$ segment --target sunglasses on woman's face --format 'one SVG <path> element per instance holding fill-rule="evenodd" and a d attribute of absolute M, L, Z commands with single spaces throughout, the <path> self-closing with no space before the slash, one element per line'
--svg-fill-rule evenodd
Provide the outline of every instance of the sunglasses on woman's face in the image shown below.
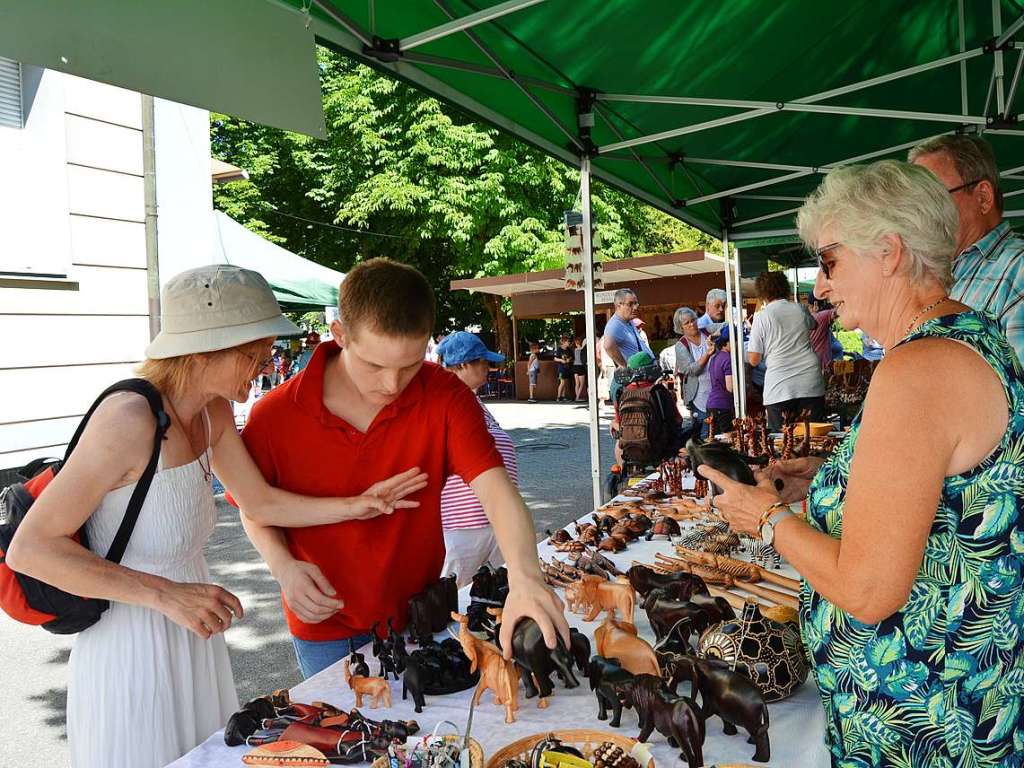
<path fill-rule="evenodd" d="M 831 265 L 824 261 L 823 262 L 822 256 L 841 246 L 840 242 L 835 242 L 814 250 L 817 261 L 818 267 L 826 279 L 830 279 Z"/>

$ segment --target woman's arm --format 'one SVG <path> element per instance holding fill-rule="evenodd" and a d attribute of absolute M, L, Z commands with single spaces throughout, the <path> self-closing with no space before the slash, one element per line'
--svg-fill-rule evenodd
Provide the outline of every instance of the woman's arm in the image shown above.
<path fill-rule="evenodd" d="M 233 618 L 242 616 L 242 608 L 236 597 L 212 584 L 182 584 L 115 564 L 75 542 L 72 537 L 82 527 L 109 491 L 135 481 L 141 476 L 153 450 L 155 420 L 144 397 L 127 393 L 112 395 L 97 408 L 69 460 L 35 502 L 19 528 L 6 555 L 7 565 L 14 570 L 78 596 L 141 605 L 158 611 L 204 638 L 228 628 Z"/>
<path fill-rule="evenodd" d="M 382 514 L 391 514 L 395 509 L 419 507 L 419 502 L 404 499 L 425 487 L 427 475 L 414 468 L 372 486 L 362 496 L 339 498 L 302 496 L 269 485 L 249 454 L 235 427 L 230 405 L 226 400 L 218 400 L 209 406 L 216 439 L 212 456 L 212 468 L 249 519 L 263 525 L 291 527 L 304 527 L 358 519 L 367 519 Z"/>
<path fill-rule="evenodd" d="M 923 340 L 895 349 L 876 370 L 869 389 L 844 502 L 842 538 L 837 540 L 792 517 L 781 522 L 776 531 L 775 547 L 820 594 L 861 621 L 875 624 L 905 605 L 922 562 L 925 544 L 936 513 L 944 478 L 976 466 L 1000 440 L 1007 426 L 1007 404 L 1000 384 L 991 368 L 970 349 L 943 340 Z M 753 533 L 761 513 L 778 498 L 766 477 L 758 487 L 743 486 L 702 467 L 701 472 L 728 490 L 715 501 L 737 529 Z"/>
<path fill-rule="evenodd" d="M 733 378 L 730 374 L 724 377 L 725 389 L 732 394 L 733 390 Z"/>

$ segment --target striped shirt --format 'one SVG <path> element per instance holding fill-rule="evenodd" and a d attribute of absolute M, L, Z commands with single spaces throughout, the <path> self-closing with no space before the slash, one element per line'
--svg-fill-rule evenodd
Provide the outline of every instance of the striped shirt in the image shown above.
<path fill-rule="evenodd" d="M 995 319 L 1020 359 L 1024 359 L 1024 252 L 1024 240 L 1004 221 L 975 243 L 964 250 L 953 262 L 954 283 L 949 296 L 978 311 L 986 313 Z"/>
<path fill-rule="evenodd" d="M 457 475 L 451 475 L 447 479 L 441 494 L 440 507 L 443 528 L 447 530 L 487 527 L 489 522 L 476 496 L 468 485 Z M 518 485 L 518 467 L 514 444 L 509 436 L 498 424 L 489 411 L 477 398 L 483 413 L 486 425 L 504 462 L 507 471 L 513 483 Z"/>

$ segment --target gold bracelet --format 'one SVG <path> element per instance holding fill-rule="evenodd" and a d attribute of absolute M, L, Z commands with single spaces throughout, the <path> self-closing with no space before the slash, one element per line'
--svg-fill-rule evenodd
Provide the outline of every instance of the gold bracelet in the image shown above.
<path fill-rule="evenodd" d="M 759 519 L 757 526 L 758 533 L 775 510 L 782 509 L 790 509 L 789 504 L 779 501 L 770 505 L 762 514 Z"/>

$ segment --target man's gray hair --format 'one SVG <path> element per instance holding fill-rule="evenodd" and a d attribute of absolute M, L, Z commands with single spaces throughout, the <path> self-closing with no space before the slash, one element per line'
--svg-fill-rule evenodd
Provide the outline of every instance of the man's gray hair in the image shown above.
<path fill-rule="evenodd" d="M 994 191 L 995 208 L 1001 213 L 1003 209 L 1003 194 L 1000 186 L 998 165 L 991 144 L 982 138 L 974 135 L 958 135 L 950 134 L 934 137 L 912 148 L 908 153 L 908 160 L 915 163 L 920 157 L 937 153 L 942 153 L 949 157 L 963 184 L 984 180 L 990 183 Z"/>
<path fill-rule="evenodd" d="M 720 288 L 714 288 L 709 290 L 706 296 L 706 305 L 710 304 L 713 301 L 720 301 L 727 302 L 727 295 L 726 291 Z"/>
<path fill-rule="evenodd" d="M 616 291 L 613 297 L 613 302 L 617 305 L 623 302 L 628 296 L 636 297 L 637 295 L 634 290 L 627 288 L 621 288 Z"/>
<path fill-rule="evenodd" d="M 677 335 L 683 335 L 683 323 L 691 319 L 697 319 L 697 315 L 695 311 L 688 307 L 681 307 L 676 310 L 673 316 L 673 326 L 674 330 Z"/>
<path fill-rule="evenodd" d="M 827 227 L 833 228 L 832 239 L 863 255 L 877 251 L 887 235 L 899 236 L 909 257 L 909 273 L 912 280 L 918 281 L 927 276 L 933 277 L 948 288 L 952 281 L 950 269 L 958 223 L 958 213 L 950 195 L 933 174 L 924 167 L 894 160 L 883 160 L 867 165 L 852 165 L 838 168 L 829 173 L 815 192 L 810 195 L 797 216 L 797 225 L 801 239 L 812 250 L 829 243 L 818 243 L 822 232 Z"/>

